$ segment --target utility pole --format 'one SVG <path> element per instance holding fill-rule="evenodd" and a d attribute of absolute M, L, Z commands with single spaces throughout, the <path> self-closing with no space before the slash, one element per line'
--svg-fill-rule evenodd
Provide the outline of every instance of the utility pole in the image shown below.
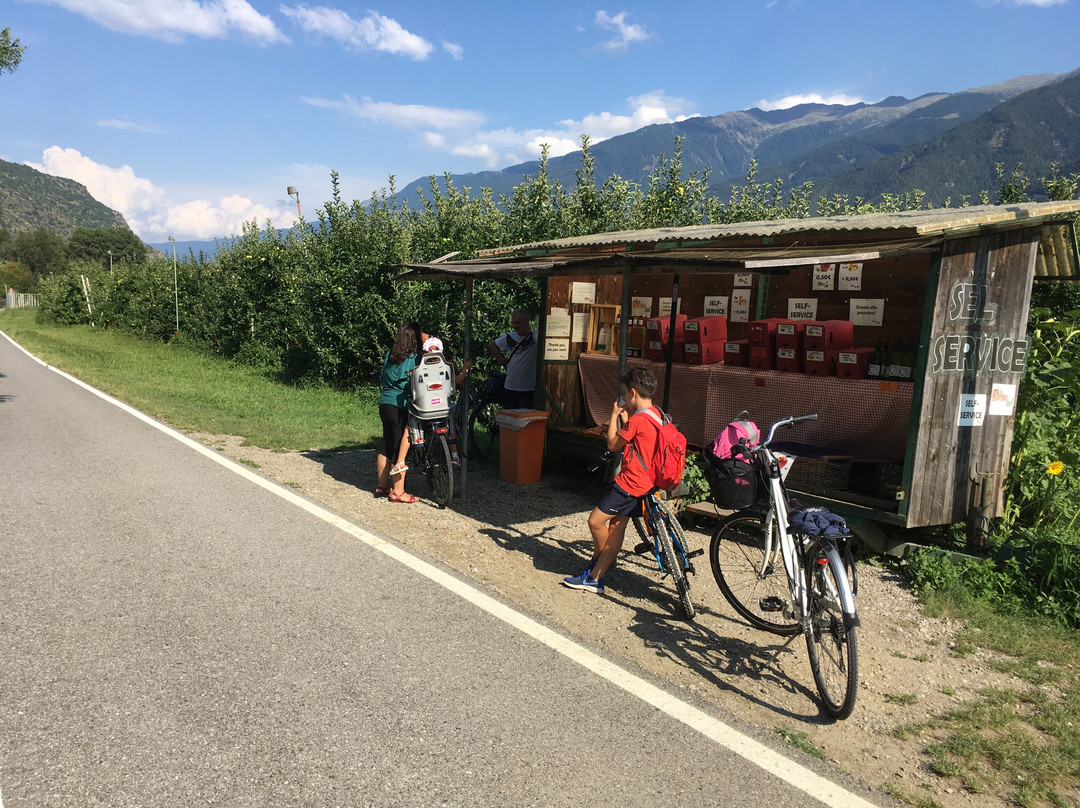
<path fill-rule="evenodd" d="M 168 238 L 172 245 L 174 276 L 174 297 L 176 324 L 175 334 L 178 335 L 179 331 L 178 291 L 177 274 L 177 263 L 175 239 L 171 234 Z"/>

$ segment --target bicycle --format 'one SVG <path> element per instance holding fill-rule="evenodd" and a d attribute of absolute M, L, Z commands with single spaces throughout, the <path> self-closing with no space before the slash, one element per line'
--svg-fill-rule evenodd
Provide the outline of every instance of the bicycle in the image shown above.
<path fill-rule="evenodd" d="M 769 447 L 778 428 L 816 419 L 816 414 L 789 417 L 772 425 L 765 441 L 749 449 L 757 480 L 766 484 L 767 499 L 724 519 L 713 533 L 709 549 L 712 571 L 722 593 L 735 610 L 754 627 L 787 637 L 803 632 L 816 686 L 828 713 L 839 720 L 851 716 L 857 696 L 858 662 L 856 627 L 860 626 L 854 603 L 857 582 L 845 532 L 839 544 L 834 536 L 790 529 L 793 517 L 821 515 L 825 523 L 832 517 L 839 533 L 842 520 L 820 509 L 802 509 L 788 499 L 779 458 Z"/>
<path fill-rule="evenodd" d="M 414 413 L 410 413 L 411 444 L 407 455 L 410 468 L 422 470 L 425 475 L 433 501 L 441 508 L 447 507 L 452 500 L 454 491 L 454 474 L 449 445 L 450 425 L 447 417 L 421 419 Z"/>
<path fill-rule="evenodd" d="M 633 551 L 639 555 L 652 551 L 660 572 L 671 575 L 676 587 L 682 608 L 688 620 L 693 620 L 697 613 L 689 592 L 690 585 L 686 574 L 696 574 L 691 559 L 703 554 L 705 550 L 687 551 L 685 534 L 678 520 L 654 490 L 641 499 L 641 514 L 632 516 L 632 521 L 642 542 Z M 589 470 L 596 472 L 610 460 L 612 453 L 605 452 L 598 463 Z"/>
<path fill-rule="evenodd" d="M 486 459 L 499 457 L 499 444 L 500 430 L 496 415 L 502 407 L 502 386 L 500 382 L 505 379 L 505 374 L 492 372 L 477 390 L 468 412 L 468 445 L 476 451 L 478 457 Z"/>

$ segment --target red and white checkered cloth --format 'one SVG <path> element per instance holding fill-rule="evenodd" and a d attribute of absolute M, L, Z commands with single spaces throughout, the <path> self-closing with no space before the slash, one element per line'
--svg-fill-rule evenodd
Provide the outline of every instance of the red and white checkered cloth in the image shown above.
<path fill-rule="evenodd" d="M 913 384 L 849 379 L 755 370 L 718 364 L 697 366 L 675 363 L 672 368 L 668 413 L 693 447 L 709 446 L 722 429 L 744 409 L 764 433 L 775 422 L 789 416 L 818 413 L 818 420 L 797 425 L 776 440 L 813 445 L 834 454 L 850 455 L 860 462 L 903 463 L 905 452 Z M 587 413 L 594 424 L 604 424 L 609 419 L 617 388 L 618 357 L 584 354 L 578 357 Z M 628 358 L 626 367 L 649 366 L 657 376 L 658 386 L 653 402 L 662 407 L 665 363 Z"/>

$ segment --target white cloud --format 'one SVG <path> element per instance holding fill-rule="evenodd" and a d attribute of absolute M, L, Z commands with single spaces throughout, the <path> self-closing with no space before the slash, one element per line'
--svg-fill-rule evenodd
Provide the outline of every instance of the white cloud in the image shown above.
<path fill-rule="evenodd" d="M 115 168 L 95 162 L 74 149 L 53 146 L 44 151 L 41 164 L 26 163 L 32 167 L 47 174 L 69 178 L 83 184 L 94 198 L 123 215 L 133 231 L 147 242 L 163 241 L 170 235 L 182 240 L 202 240 L 241 233 L 243 223 L 255 219 L 261 226 L 268 218 L 278 227 L 290 227 L 297 218 L 289 207 L 272 208 L 235 194 L 226 196 L 216 201 L 196 200 L 177 204 L 172 202 L 165 191 L 155 186 L 150 180 L 138 177 L 130 166 Z"/>
<path fill-rule="evenodd" d="M 111 30 L 177 42 L 190 35 L 207 38 L 224 38 L 237 34 L 264 44 L 287 42 L 288 38 L 279 30 L 271 19 L 259 13 L 245 0 L 151 0 L 31 0 L 59 6 L 87 17 Z"/>
<path fill-rule="evenodd" d="M 693 116 L 686 112 L 690 102 L 656 91 L 628 99 L 630 113 L 618 114 L 606 111 L 587 115 L 582 120 L 562 119 L 557 127 L 549 128 L 483 130 L 484 115 L 478 111 L 378 102 L 365 98 L 358 100 L 346 96 L 339 100 L 306 97 L 303 102 L 316 107 L 335 110 L 347 115 L 404 129 L 422 129 L 418 139 L 422 145 L 432 150 L 479 160 L 488 168 L 536 159 L 543 144 L 549 145 L 549 156 L 557 157 L 580 149 L 580 135 L 587 134 L 594 143 L 653 124 L 679 121 Z"/>
<path fill-rule="evenodd" d="M 835 94 L 828 96 L 824 96 L 819 93 L 807 93 L 787 96 L 776 101 L 767 101 L 763 99 L 757 102 L 756 106 L 765 111 L 787 109 L 802 104 L 849 105 L 865 103 L 864 99 L 844 94 Z"/>
<path fill-rule="evenodd" d="M 121 119 L 102 119 L 96 122 L 99 127 L 108 128 L 115 128 L 149 134 L 160 134 L 163 130 L 155 125 L 143 124 Z"/>
<path fill-rule="evenodd" d="M 459 61 L 463 59 L 464 51 L 463 47 L 459 44 L 448 42 L 443 42 L 442 46 L 445 52 L 449 54 L 455 61 Z"/>
<path fill-rule="evenodd" d="M 644 41 L 651 36 L 642 25 L 626 23 L 627 12 L 623 11 L 611 16 L 604 9 L 596 12 L 595 23 L 598 27 L 615 32 L 615 37 L 600 44 L 597 48 L 611 55 L 626 52 L 631 44 Z"/>
<path fill-rule="evenodd" d="M 357 100 L 349 96 L 344 96 L 338 101 L 319 98 L 302 98 L 303 102 L 311 106 L 336 110 L 353 117 L 389 124 L 402 128 L 428 127 L 438 129 L 451 129 L 472 128 L 480 125 L 485 117 L 477 111 L 409 104 L 397 104 L 390 102 L 377 102 L 365 97 Z"/>
<path fill-rule="evenodd" d="M 309 34 L 333 39 L 343 46 L 356 51 L 372 50 L 407 56 L 415 60 L 426 60 L 434 47 L 429 41 L 406 30 L 396 21 L 370 10 L 363 18 L 355 19 L 343 11 L 322 6 L 291 6 L 281 5 L 280 11 Z"/>

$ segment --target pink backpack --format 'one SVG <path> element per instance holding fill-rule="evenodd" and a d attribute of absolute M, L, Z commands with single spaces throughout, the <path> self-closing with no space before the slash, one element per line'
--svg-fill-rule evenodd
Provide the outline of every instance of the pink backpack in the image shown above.
<path fill-rule="evenodd" d="M 749 448 L 759 445 L 760 440 L 760 431 L 754 422 L 740 416 L 740 418 L 729 423 L 715 439 L 712 451 L 716 458 L 725 460 L 745 453 L 735 448 L 741 446 Z"/>

